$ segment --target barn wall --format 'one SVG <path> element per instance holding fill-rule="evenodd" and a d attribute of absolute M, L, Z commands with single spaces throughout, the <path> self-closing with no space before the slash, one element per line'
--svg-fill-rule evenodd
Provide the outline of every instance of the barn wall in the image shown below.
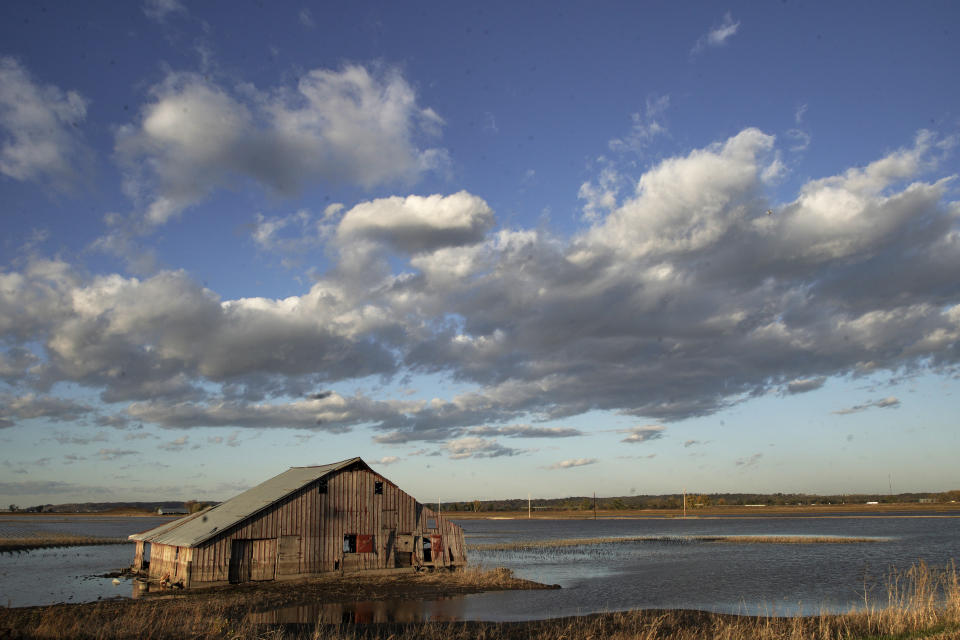
<path fill-rule="evenodd" d="M 137 572 L 141 571 L 143 567 L 144 541 L 136 541 L 135 552 L 133 566 L 133 570 Z"/>
<path fill-rule="evenodd" d="M 174 583 L 182 581 L 186 584 L 190 583 L 191 563 L 194 550 L 188 547 L 182 547 L 153 543 L 151 546 L 149 567 L 148 574 L 151 579 L 160 580 L 165 577 Z"/>
<path fill-rule="evenodd" d="M 327 492 L 319 493 L 319 480 L 309 484 L 264 511 L 249 518 L 193 550 L 191 573 L 191 584 L 230 580 L 230 566 L 234 540 L 275 540 L 273 548 L 277 550 L 275 578 L 332 571 L 393 568 L 395 564 L 396 535 L 401 534 L 416 535 L 415 564 L 423 564 L 421 537 L 425 535 L 443 535 L 448 552 L 428 564 L 439 566 L 450 565 L 451 551 L 456 564 L 464 564 L 466 559 L 462 528 L 441 518 L 434 529 L 426 530 L 427 518 L 434 518 L 434 512 L 419 503 L 382 476 L 359 466 L 338 471 L 326 477 Z M 344 553 L 344 535 L 373 536 L 373 553 Z M 374 494 L 374 484 L 383 481 L 383 495 Z"/>

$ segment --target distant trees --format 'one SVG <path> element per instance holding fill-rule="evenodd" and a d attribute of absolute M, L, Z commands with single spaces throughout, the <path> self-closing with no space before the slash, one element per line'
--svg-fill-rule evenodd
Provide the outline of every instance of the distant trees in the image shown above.
<path fill-rule="evenodd" d="M 863 504 L 867 502 L 890 503 L 939 503 L 960 502 L 960 489 L 936 493 L 871 494 L 848 494 L 826 495 L 795 493 L 778 493 L 768 494 L 746 493 L 702 494 L 691 493 L 686 495 L 688 509 L 692 509 L 717 506 L 754 505 L 774 506 Z M 657 509 L 679 510 L 683 508 L 683 494 L 672 494 L 616 496 L 597 498 L 597 507 L 602 510 Z M 519 511 L 524 513 L 527 509 L 527 498 L 443 503 L 443 511 L 478 512 Z M 572 511 L 592 511 L 594 504 L 593 496 L 573 496 L 564 498 L 535 498 L 535 508 Z"/>
<path fill-rule="evenodd" d="M 196 513 L 205 509 L 213 505 L 215 503 L 197 501 L 195 500 L 189 500 L 184 502 L 184 507 L 189 514 Z"/>

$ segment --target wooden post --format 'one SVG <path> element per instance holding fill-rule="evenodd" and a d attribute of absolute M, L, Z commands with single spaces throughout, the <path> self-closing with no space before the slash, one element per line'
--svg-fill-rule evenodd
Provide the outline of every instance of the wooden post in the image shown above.
<path fill-rule="evenodd" d="M 596 494 L 594 491 L 593 496 L 593 506 L 594 518 L 592 519 L 596 520 L 597 516 L 597 507 L 596 498 Z"/>
<path fill-rule="evenodd" d="M 683 492 L 683 518 L 686 518 L 686 492 L 684 487 Z"/>
<path fill-rule="evenodd" d="M 531 495 L 528 491 L 528 519 L 531 519 Z"/>

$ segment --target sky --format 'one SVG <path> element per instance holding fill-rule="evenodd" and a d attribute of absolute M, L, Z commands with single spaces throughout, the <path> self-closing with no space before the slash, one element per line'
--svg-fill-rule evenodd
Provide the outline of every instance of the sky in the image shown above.
<path fill-rule="evenodd" d="M 340 3 L 157 0 L 45 4 L 11 0 L 0 12 L 0 504 L 183 499 L 223 500 L 286 469 L 359 457 L 422 501 L 704 492 L 882 493 L 960 489 L 960 180 L 960 5 L 954 2 L 717 2 Z"/>

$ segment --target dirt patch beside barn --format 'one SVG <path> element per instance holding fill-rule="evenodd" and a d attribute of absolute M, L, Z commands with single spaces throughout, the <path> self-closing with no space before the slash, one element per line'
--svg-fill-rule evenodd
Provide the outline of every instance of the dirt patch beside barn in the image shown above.
<path fill-rule="evenodd" d="M 510 570 L 502 568 L 487 570 L 472 567 L 457 571 L 444 570 L 419 572 L 407 571 L 372 575 L 367 573 L 344 576 L 337 575 L 278 582 L 247 583 L 186 590 L 171 590 L 148 593 L 143 600 L 186 600 L 196 603 L 214 602 L 229 607 L 264 609 L 310 602 L 348 602 L 391 599 L 426 600 L 498 590 L 560 589 L 558 585 L 547 585 L 515 577 Z"/>

